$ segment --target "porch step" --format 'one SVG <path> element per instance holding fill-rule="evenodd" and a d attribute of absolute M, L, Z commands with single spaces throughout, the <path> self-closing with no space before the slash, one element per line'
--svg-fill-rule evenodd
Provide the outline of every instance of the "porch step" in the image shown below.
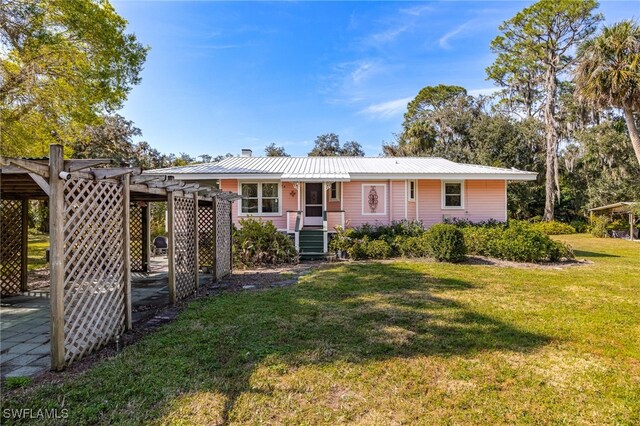
<path fill-rule="evenodd" d="M 324 246 L 324 231 L 316 229 L 301 229 L 299 236 L 299 243 L 300 255 L 302 259 L 319 259 L 325 257 Z"/>

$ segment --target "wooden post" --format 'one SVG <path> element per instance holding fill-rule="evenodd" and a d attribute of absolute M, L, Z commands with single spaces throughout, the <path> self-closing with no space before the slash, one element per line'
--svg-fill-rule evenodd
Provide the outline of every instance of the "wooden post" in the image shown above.
<path fill-rule="evenodd" d="M 65 366 L 64 329 L 64 227 L 65 217 L 64 194 L 64 182 L 59 175 L 64 169 L 63 150 L 62 145 L 52 144 L 50 150 L 49 170 L 50 200 L 49 204 L 50 212 L 49 216 L 50 236 L 50 285 L 51 329 L 50 339 L 51 355 L 51 370 L 61 371 Z"/>
<path fill-rule="evenodd" d="M 198 210 L 198 193 L 196 190 L 193 195 L 194 195 L 194 234 L 195 256 L 195 272 L 194 270 L 195 278 L 195 292 L 196 294 L 199 287 L 199 234 L 198 225 L 199 227 Z"/>
<path fill-rule="evenodd" d="M 169 301 L 170 304 L 175 304 L 176 300 L 175 254 L 175 231 L 174 227 L 175 225 L 174 221 L 175 215 L 175 199 L 173 191 L 168 191 L 167 196 L 167 228 L 168 246 L 167 250 L 168 256 L 168 279 Z"/>
<path fill-rule="evenodd" d="M 28 199 L 23 199 L 21 203 L 22 211 L 21 224 L 22 228 L 21 229 L 22 233 L 21 238 L 21 291 L 25 292 L 28 291 Z"/>
<path fill-rule="evenodd" d="M 233 237 L 232 230 L 233 220 L 232 209 L 233 205 L 232 205 L 231 201 L 225 200 L 225 202 L 229 203 L 229 232 L 230 230 L 229 236 L 230 240 L 229 241 L 229 248 L 230 252 L 229 263 L 230 261 L 229 270 L 229 275 L 233 274 L 232 273 L 233 267 Z"/>
<path fill-rule="evenodd" d="M 635 219 L 633 211 L 629 213 L 630 231 L 630 241 L 634 241 L 634 223 Z"/>
<path fill-rule="evenodd" d="M 212 264 L 213 272 L 213 280 L 215 283 L 218 279 L 217 270 L 217 257 L 218 259 L 217 252 L 217 199 L 218 198 L 214 197 L 212 202 L 213 232 L 212 242 L 213 246 L 213 266 Z"/>
<path fill-rule="evenodd" d="M 145 272 L 149 272 L 150 254 L 150 211 L 149 204 L 145 203 L 142 207 L 142 259 L 142 270 Z"/>
<path fill-rule="evenodd" d="M 130 174 L 122 176 L 123 206 L 123 249 L 124 271 L 124 292 L 125 314 L 125 324 L 126 330 L 132 330 L 132 311 L 131 288 L 131 270 L 130 247 Z"/>

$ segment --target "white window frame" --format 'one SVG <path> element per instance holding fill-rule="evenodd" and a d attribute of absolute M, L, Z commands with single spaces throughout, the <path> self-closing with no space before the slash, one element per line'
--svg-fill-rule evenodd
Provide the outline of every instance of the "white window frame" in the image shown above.
<path fill-rule="evenodd" d="M 330 187 L 329 190 L 329 201 L 339 201 L 340 199 L 340 183 L 338 182 L 332 182 Z M 333 185 L 337 186 L 336 187 L 336 195 L 337 196 L 333 197 Z"/>
<path fill-rule="evenodd" d="M 258 212 L 254 213 L 246 213 L 242 211 L 242 200 L 240 200 L 238 208 L 238 216 L 242 217 L 259 216 L 282 216 L 282 186 L 281 182 L 277 181 L 238 181 L 238 194 L 242 195 L 242 185 L 247 184 L 257 184 L 258 190 Z M 277 184 L 278 192 L 278 212 L 266 213 L 262 213 L 262 184 L 273 184 Z M 267 198 L 273 198 L 272 196 Z"/>
<path fill-rule="evenodd" d="M 387 216 L 387 183 L 368 183 L 361 185 L 362 216 Z M 372 186 L 381 187 L 385 188 L 383 190 L 384 212 L 376 213 L 366 212 L 369 210 L 368 201 L 368 194 L 369 190 L 365 191 L 365 187 L 369 188 Z M 378 193 L 379 199 L 380 201 L 380 193 Z"/>
<path fill-rule="evenodd" d="M 415 202 L 416 198 L 415 199 L 416 191 L 416 181 L 414 180 L 411 180 L 407 181 L 407 200 L 411 202 Z M 413 184 L 413 198 L 411 195 L 411 187 Z"/>
<path fill-rule="evenodd" d="M 444 210 L 463 210 L 465 203 L 465 180 L 442 180 L 441 183 L 441 208 Z M 461 206 L 446 206 L 446 193 L 445 195 L 446 184 L 452 184 L 452 183 L 456 184 L 460 184 L 461 190 L 460 194 L 461 200 Z"/>

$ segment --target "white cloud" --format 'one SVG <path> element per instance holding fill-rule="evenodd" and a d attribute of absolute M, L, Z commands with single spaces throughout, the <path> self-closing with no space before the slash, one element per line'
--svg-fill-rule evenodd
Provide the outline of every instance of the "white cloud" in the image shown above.
<path fill-rule="evenodd" d="M 428 5 L 423 5 L 425 6 L 418 6 L 402 9 L 399 11 L 402 13 L 414 16 L 419 16 L 426 12 L 433 11 L 434 9 L 433 7 Z"/>
<path fill-rule="evenodd" d="M 407 97 L 384 102 L 371 105 L 360 111 L 362 113 L 373 117 L 382 118 L 388 118 L 399 115 L 405 112 L 407 105 L 413 98 Z"/>
<path fill-rule="evenodd" d="M 441 48 L 446 49 L 451 49 L 450 40 L 471 30 L 472 30 L 477 23 L 477 19 L 472 19 L 460 25 L 439 38 L 438 43 Z"/>
<path fill-rule="evenodd" d="M 409 25 L 404 25 L 395 27 L 379 33 L 372 34 L 370 37 L 371 41 L 377 44 L 380 43 L 389 42 L 394 40 L 401 34 L 405 32 L 409 29 Z"/>

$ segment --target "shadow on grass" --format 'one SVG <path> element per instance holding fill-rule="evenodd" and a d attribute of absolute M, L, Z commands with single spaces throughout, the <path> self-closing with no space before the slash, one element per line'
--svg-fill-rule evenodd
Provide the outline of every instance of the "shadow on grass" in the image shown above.
<path fill-rule="evenodd" d="M 621 256 L 604 253 L 587 251 L 579 250 L 574 250 L 574 253 L 576 257 L 581 257 L 590 258 L 588 257 L 597 258 L 616 258 Z"/>
<path fill-rule="evenodd" d="M 227 423 L 239 397 L 246 392 L 252 392 L 251 377 L 258 366 L 285 365 L 291 368 L 342 361 L 352 363 L 420 356 L 456 356 L 494 350 L 526 352 L 548 343 L 548 337 L 522 330 L 474 311 L 442 294 L 471 289 L 474 284 L 456 279 L 437 279 L 414 269 L 410 264 L 389 264 L 373 263 L 344 265 L 320 271 L 296 286 L 264 292 L 230 294 L 207 298 L 194 303 L 174 322 L 126 350 L 123 355 L 95 367 L 82 377 L 70 380 L 62 387 L 51 385 L 30 396 L 34 401 L 47 401 L 63 395 L 68 406 L 73 407 L 71 423 L 93 423 L 104 417 L 122 421 L 141 420 L 136 414 L 144 410 L 150 418 L 170 415 L 179 396 L 186 394 L 211 393 L 224 395 L 224 406 L 220 415 L 222 423 Z M 135 411 L 122 409 L 127 406 L 137 407 Z M 91 392 L 100 383 L 101 392 Z M 25 400 L 16 405 L 28 406 Z"/>

